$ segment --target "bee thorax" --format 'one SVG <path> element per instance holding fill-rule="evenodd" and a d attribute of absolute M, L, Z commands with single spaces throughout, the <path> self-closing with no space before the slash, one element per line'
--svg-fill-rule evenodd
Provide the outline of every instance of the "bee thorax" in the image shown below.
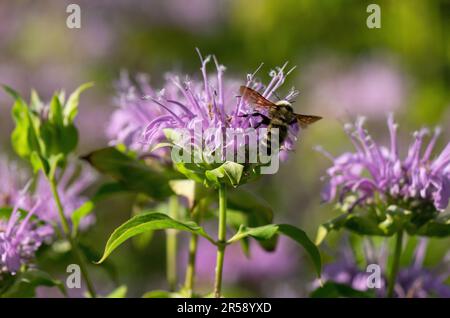
<path fill-rule="evenodd" d="M 277 102 L 276 101 L 275 105 L 280 106 L 287 106 L 291 107 L 292 105 L 291 103 L 286 100 L 281 100 Z"/>

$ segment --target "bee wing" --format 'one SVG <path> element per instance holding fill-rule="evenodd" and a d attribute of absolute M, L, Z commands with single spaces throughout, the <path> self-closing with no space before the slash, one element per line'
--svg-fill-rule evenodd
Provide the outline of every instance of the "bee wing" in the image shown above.
<path fill-rule="evenodd" d="M 319 116 L 309 115 L 295 114 L 297 118 L 297 120 L 301 128 L 306 128 L 311 124 L 316 122 L 319 120 L 323 118 Z"/>
<path fill-rule="evenodd" d="M 250 88 L 245 86 L 241 86 L 240 89 L 240 94 L 244 100 L 245 100 L 254 105 L 260 107 L 273 107 L 277 106 L 275 104 L 264 97 L 259 93 L 256 91 Z"/>

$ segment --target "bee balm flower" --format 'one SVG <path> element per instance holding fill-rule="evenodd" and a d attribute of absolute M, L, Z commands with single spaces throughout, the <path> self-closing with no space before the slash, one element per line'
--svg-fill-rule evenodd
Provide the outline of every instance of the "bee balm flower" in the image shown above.
<path fill-rule="evenodd" d="M 53 233 L 52 228 L 48 225 L 42 225 L 31 219 L 35 213 L 38 203 L 33 207 L 23 219 L 21 219 L 21 212 L 19 209 L 25 198 L 22 196 L 14 208 L 8 220 L 0 220 L 0 279 L 2 273 L 16 274 L 20 269 L 22 265 L 28 265 L 34 257 L 35 253 L 43 243 L 45 241 L 50 238 Z"/>
<path fill-rule="evenodd" d="M 424 148 L 424 138 L 430 133 L 426 128 L 414 133 L 414 140 L 410 146 L 406 156 L 402 158 L 398 151 L 397 125 L 394 121 L 393 116 L 389 116 L 388 121 L 390 136 L 390 145 L 384 146 L 377 144 L 363 127 L 364 122 L 363 118 L 358 119 L 355 126 L 347 125 L 346 130 L 353 143 L 355 151 L 346 153 L 332 159 L 334 164 L 327 172 L 328 178 L 326 186 L 322 193 L 323 198 L 327 203 L 338 197 L 341 203 L 350 195 L 354 198 L 348 210 L 374 203 L 379 198 L 387 204 L 396 204 L 409 209 L 426 206 L 436 211 L 443 211 L 448 206 L 450 195 L 450 142 L 440 154 L 432 159 L 432 152 L 441 130 L 436 129 L 429 143 Z"/>
<path fill-rule="evenodd" d="M 194 153 L 195 164 L 231 161 L 247 164 L 261 165 L 258 154 L 252 157 L 249 153 L 255 153 L 258 146 L 265 137 L 269 124 L 261 119 L 268 115 L 266 109 L 258 110 L 239 94 L 239 86 L 246 86 L 260 92 L 265 99 L 273 99 L 276 93 L 292 70 L 285 71 L 286 65 L 271 72 L 271 80 L 266 86 L 255 79 L 255 73 L 247 75 L 246 82 L 224 78 L 225 67 L 212 56 L 204 58 L 200 55 L 201 63 L 201 80 L 192 79 L 173 74 L 167 74 L 162 90 L 153 89 L 142 77 L 138 79 L 138 86 L 133 86 L 128 79 L 122 79 L 120 96 L 121 108 L 114 113 L 109 127 L 107 131 L 114 144 L 122 143 L 132 149 L 142 153 L 149 153 L 154 147 L 171 139 L 174 135 L 168 136 L 168 131 L 181 132 L 184 138 L 177 139 L 177 145 Z M 286 151 L 292 150 L 300 130 L 297 123 L 290 123 L 287 136 L 277 148 L 283 156 Z M 207 66 L 212 60 L 215 65 L 216 72 L 212 74 L 207 73 Z M 298 94 L 294 89 L 283 99 L 290 101 Z M 230 160 L 227 154 L 232 154 L 234 160 Z M 245 159 L 240 158 L 240 153 L 244 153 Z"/>

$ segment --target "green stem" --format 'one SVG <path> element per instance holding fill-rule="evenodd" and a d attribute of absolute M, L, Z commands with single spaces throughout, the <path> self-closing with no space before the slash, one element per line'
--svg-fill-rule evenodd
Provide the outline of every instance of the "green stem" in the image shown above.
<path fill-rule="evenodd" d="M 175 291 L 177 286 L 177 244 L 177 232 L 174 230 L 167 230 L 166 233 L 166 273 L 170 291 Z M 175 195 L 170 197 L 169 202 L 169 216 L 176 220 L 179 218 L 178 211 L 178 197 Z"/>
<path fill-rule="evenodd" d="M 191 234 L 191 236 L 189 244 L 189 255 L 188 264 L 186 269 L 185 282 L 185 289 L 187 292 L 189 297 L 192 297 L 194 288 L 195 276 L 196 257 L 198 242 L 198 235 L 196 234 Z"/>
<path fill-rule="evenodd" d="M 392 298 L 394 295 L 394 289 L 396 282 L 397 275 L 399 270 L 400 260 L 402 250 L 403 238 L 403 231 L 398 231 L 396 239 L 396 243 L 394 253 L 394 257 L 389 278 L 388 286 L 387 297 Z"/>
<path fill-rule="evenodd" d="M 49 179 L 52 193 L 56 203 L 58 212 L 60 218 L 63 231 L 71 246 L 72 253 L 73 253 L 80 267 L 82 275 L 86 283 L 87 288 L 90 295 L 94 298 L 97 296 L 94 288 L 89 276 L 84 258 L 78 246 L 76 239 L 72 236 L 69 223 L 65 215 L 58 191 L 56 182 L 53 178 Z"/>
<path fill-rule="evenodd" d="M 214 294 L 216 298 L 220 298 L 221 294 L 222 282 L 222 275 L 226 244 L 226 223 L 227 201 L 227 190 L 225 184 L 220 184 L 219 189 L 219 213 L 218 236 L 218 242 L 217 255 L 215 275 L 215 281 Z"/>

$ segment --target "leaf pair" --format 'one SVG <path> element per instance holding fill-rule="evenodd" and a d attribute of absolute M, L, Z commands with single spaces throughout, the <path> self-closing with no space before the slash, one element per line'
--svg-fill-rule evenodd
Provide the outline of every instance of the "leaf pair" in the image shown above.
<path fill-rule="evenodd" d="M 217 246 L 217 242 L 206 233 L 205 230 L 194 222 L 184 222 L 175 220 L 166 215 L 161 213 L 147 212 L 138 215 L 132 218 L 117 228 L 108 239 L 103 256 L 98 263 L 102 262 L 119 246 L 127 240 L 134 236 L 141 234 L 148 231 L 167 229 L 174 229 L 194 233 L 203 237 Z M 306 251 L 313 261 L 317 273 L 320 277 L 321 267 L 321 259 L 320 254 L 316 246 L 314 245 L 303 231 L 293 226 L 285 224 L 270 224 L 260 227 L 250 228 L 243 226 L 240 229 L 234 236 L 227 241 L 228 244 L 250 237 L 260 241 L 270 240 L 279 234 L 286 235 L 304 247 Z"/>

